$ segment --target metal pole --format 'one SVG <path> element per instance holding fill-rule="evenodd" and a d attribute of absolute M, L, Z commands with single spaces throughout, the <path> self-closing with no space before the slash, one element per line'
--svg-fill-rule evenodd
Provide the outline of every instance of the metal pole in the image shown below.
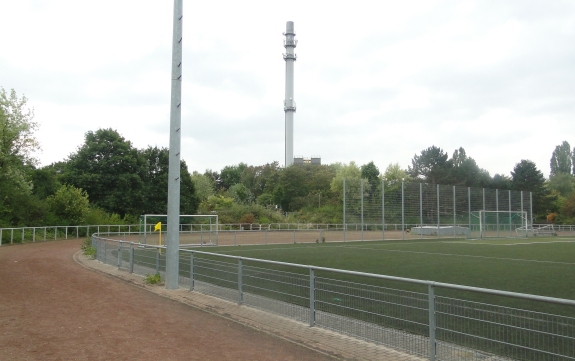
<path fill-rule="evenodd" d="M 361 240 L 364 241 L 364 181 L 362 178 L 360 181 L 360 186 L 361 206 Z"/>
<path fill-rule="evenodd" d="M 419 203 L 420 209 L 419 207 L 420 215 L 420 239 L 424 237 L 422 237 L 423 233 L 423 213 L 422 208 L 423 210 L 423 205 L 422 198 L 423 200 L 422 191 L 422 183 L 420 183 L 419 190 Z"/>
<path fill-rule="evenodd" d="M 501 236 L 500 235 L 499 215 L 499 201 L 498 197 L 499 191 L 500 190 L 496 189 L 496 214 L 497 232 L 497 237 Z"/>
<path fill-rule="evenodd" d="M 347 179 L 343 178 L 343 237 L 344 243 L 346 240 L 346 196 L 346 180 Z"/>
<path fill-rule="evenodd" d="M 453 226 L 454 238 L 456 235 L 456 223 L 457 225 L 456 216 L 456 188 L 457 187 L 453 186 L 453 218 L 454 228 Z"/>
<path fill-rule="evenodd" d="M 533 211 L 532 192 L 528 193 L 530 194 L 530 213 L 528 219 L 529 220 L 531 221 L 531 225 L 533 226 Z M 527 225 L 528 227 L 528 224 Z M 533 230 L 533 227 L 532 228 Z"/>
<path fill-rule="evenodd" d="M 193 252 L 190 252 L 190 291 L 193 291 L 194 289 L 194 257 Z"/>
<path fill-rule="evenodd" d="M 440 197 L 439 190 L 439 183 L 436 187 L 437 201 L 437 238 L 441 237 L 440 236 L 440 201 L 439 195 Z"/>
<path fill-rule="evenodd" d="M 382 179 L 382 240 L 385 240 L 385 180 Z"/>
<path fill-rule="evenodd" d="M 130 243 L 130 248 L 129 259 L 130 257 L 129 266 L 129 273 L 133 273 L 134 267 L 134 250 L 133 243 Z"/>
<path fill-rule="evenodd" d="M 512 221 L 510 216 L 512 209 L 511 194 L 511 190 L 508 190 L 509 200 L 509 233 L 510 237 L 512 234 L 512 230 L 511 232 L 512 226 Z"/>
<path fill-rule="evenodd" d="M 402 225 L 401 229 L 402 233 L 402 240 L 406 239 L 405 238 L 405 221 L 404 214 L 405 216 L 404 207 L 404 183 L 402 179 L 401 188 L 401 213 Z"/>
<path fill-rule="evenodd" d="M 315 325 L 315 282 L 314 269 L 310 267 L 309 271 L 310 277 L 310 286 L 309 290 L 310 292 L 309 296 L 310 300 L 310 306 L 309 323 L 310 327 L 316 326 Z"/>
<path fill-rule="evenodd" d="M 243 301 L 243 294 L 242 285 L 243 287 L 242 280 L 242 259 L 240 258 L 238 258 L 238 305 L 242 305 Z"/>
<path fill-rule="evenodd" d="M 179 231 L 180 197 L 180 165 L 181 143 L 181 99 L 182 77 L 182 27 L 183 9 L 182 0 L 174 0 L 173 27 L 172 54 L 171 96 L 170 119 L 169 165 L 168 184 L 168 198 L 166 268 L 166 276 L 165 289 L 178 289 L 179 259 Z"/>
<path fill-rule="evenodd" d="M 487 229 L 487 225 L 485 221 L 486 221 L 485 214 L 486 209 L 485 204 L 485 188 L 482 188 L 482 203 L 483 201 L 482 210 L 483 210 L 482 214 L 482 218 L 483 224 L 485 228 L 485 232 L 486 234 Z M 482 235 L 481 239 L 483 239 L 485 235 L 482 232 Z M 484 232 L 483 230 L 481 231 Z"/>
<path fill-rule="evenodd" d="M 428 287 L 428 296 L 429 318 L 429 360 L 434 361 L 436 356 L 436 327 L 435 306 L 435 302 L 434 287 L 431 283 Z"/>

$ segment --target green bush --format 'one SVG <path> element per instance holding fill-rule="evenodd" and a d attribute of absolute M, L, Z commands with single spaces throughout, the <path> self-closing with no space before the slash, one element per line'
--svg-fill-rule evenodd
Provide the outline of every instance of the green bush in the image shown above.
<path fill-rule="evenodd" d="M 146 276 L 145 281 L 148 284 L 160 284 L 161 282 L 161 277 L 160 273 L 155 273 L 157 274 L 149 274 Z"/>
<path fill-rule="evenodd" d="M 81 247 L 81 249 L 84 255 L 91 259 L 94 259 L 96 256 L 96 248 L 92 247 L 91 242 L 91 238 L 89 237 L 87 237 L 83 243 Z"/>

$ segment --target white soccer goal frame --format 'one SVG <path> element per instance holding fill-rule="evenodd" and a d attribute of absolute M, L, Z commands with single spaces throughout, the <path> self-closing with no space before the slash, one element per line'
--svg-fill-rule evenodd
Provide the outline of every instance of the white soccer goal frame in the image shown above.
<path fill-rule="evenodd" d="M 509 237 L 527 237 L 532 230 L 532 226 L 529 224 L 528 211 L 500 211 L 480 210 L 471 212 L 471 215 L 479 219 L 479 239 L 499 237 L 500 226 L 505 225 L 509 225 Z M 521 219 L 521 223 L 519 227 L 515 227 L 514 231 L 511 226 L 518 223 L 505 223 L 503 222 L 499 223 L 499 217 L 497 217 L 497 222 L 493 225 L 497 225 L 498 236 L 487 236 L 488 226 L 494 223 L 486 223 L 486 214 L 507 215 L 517 215 Z M 513 217 L 507 217 L 510 219 Z"/>
<path fill-rule="evenodd" d="M 180 219 L 183 217 L 206 218 L 215 219 L 215 223 L 210 222 L 210 232 L 215 232 L 216 238 L 216 243 L 217 245 L 218 232 L 219 228 L 218 223 L 219 225 L 219 218 L 217 214 L 211 214 L 209 215 L 179 215 Z M 165 217 L 167 220 L 168 214 L 145 214 L 139 216 L 144 218 L 143 226 L 144 230 L 144 243 L 146 244 L 147 242 L 148 226 L 147 222 L 148 218 L 157 217 Z M 182 233 L 181 228 L 180 229 L 180 233 Z M 216 229 L 212 229 L 213 226 Z M 181 226 L 181 223 L 178 224 Z"/>

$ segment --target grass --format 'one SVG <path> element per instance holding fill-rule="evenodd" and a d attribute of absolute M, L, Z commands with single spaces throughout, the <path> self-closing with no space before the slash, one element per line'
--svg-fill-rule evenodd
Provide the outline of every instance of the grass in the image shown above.
<path fill-rule="evenodd" d="M 516 239 L 469 241 L 454 239 L 403 241 L 360 242 L 307 244 L 229 247 L 211 248 L 212 252 L 255 258 L 388 275 L 502 290 L 561 298 L 575 299 L 575 239 L 540 238 Z"/>
<path fill-rule="evenodd" d="M 378 241 L 292 244 L 244 246 L 201 247 L 202 251 L 254 258 L 387 275 L 530 294 L 575 300 L 575 238 L 533 238 L 485 240 L 442 239 L 398 241 Z M 499 304 L 520 308 L 563 314 L 575 315 L 575 311 L 539 303 L 437 288 L 436 293 L 441 296 L 456 297 L 482 302 Z M 387 282 L 366 278 L 359 279 L 352 276 L 338 276 L 339 279 L 426 293 L 426 287 L 395 282 Z M 155 254 L 154 250 L 138 251 L 134 260 L 145 258 L 150 265 L 154 264 Z M 180 273 L 187 276 L 189 269 L 189 258 L 184 254 L 181 258 Z M 265 266 L 265 267 L 299 273 L 307 273 L 305 269 Z M 165 259 L 165 253 L 160 259 L 160 269 L 164 269 Z M 224 262 L 236 262 L 232 260 L 220 260 Z"/>

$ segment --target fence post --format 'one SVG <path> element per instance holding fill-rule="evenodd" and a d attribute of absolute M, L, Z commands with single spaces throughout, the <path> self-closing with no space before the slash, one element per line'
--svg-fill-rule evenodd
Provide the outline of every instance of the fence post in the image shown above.
<path fill-rule="evenodd" d="M 404 182 L 402 179 L 401 188 L 401 220 L 402 224 L 401 228 L 402 234 L 402 240 L 406 239 L 405 238 L 405 213 L 404 194 Z"/>
<path fill-rule="evenodd" d="M 428 293 L 429 315 L 429 361 L 435 361 L 436 353 L 436 325 L 435 306 L 435 302 L 434 287 L 433 283 L 428 285 Z"/>
<path fill-rule="evenodd" d="M 48 228 L 44 227 L 44 234 L 43 241 L 46 241 L 47 229 Z"/>
<path fill-rule="evenodd" d="M 134 265 L 134 252 L 133 243 L 130 243 L 129 263 L 129 272 L 132 273 L 133 273 Z"/>
<path fill-rule="evenodd" d="M 438 183 L 436 187 L 437 213 L 437 238 L 440 238 L 440 187 Z"/>
<path fill-rule="evenodd" d="M 419 198 L 420 224 L 420 239 L 423 238 L 423 196 L 422 183 L 420 183 L 419 186 Z"/>
<path fill-rule="evenodd" d="M 122 255 L 122 242 L 119 242 L 118 245 L 118 263 L 117 261 L 118 269 L 122 268 L 121 267 Z"/>
<path fill-rule="evenodd" d="M 156 273 L 159 273 L 160 261 L 160 252 L 161 252 L 160 248 L 157 248 L 156 251 Z"/>
<path fill-rule="evenodd" d="M 293 234 L 293 244 L 296 244 L 296 234 L 294 229 Z"/>
<path fill-rule="evenodd" d="M 456 213 L 456 188 L 457 187 L 453 186 L 453 219 L 454 223 L 453 226 L 454 235 L 452 236 L 456 237 L 456 228 L 457 224 Z"/>
<path fill-rule="evenodd" d="M 33 227 L 32 230 L 33 230 L 33 234 L 32 239 L 33 237 L 33 242 L 35 242 L 35 235 L 36 227 Z M 0 237 L 1 238 L 1 235 Z M 1 240 L 0 241 L 1 243 Z"/>
<path fill-rule="evenodd" d="M 360 181 L 361 202 L 361 240 L 364 241 L 364 181 L 362 178 Z"/>
<path fill-rule="evenodd" d="M 2 230 L 0 227 L 0 247 L 2 244 Z"/>
<path fill-rule="evenodd" d="M 315 325 L 315 282 L 314 269 L 310 267 L 310 296 L 309 294 L 310 302 L 310 306 L 309 323 L 310 327 L 314 327 Z"/>
<path fill-rule="evenodd" d="M 242 305 L 243 301 L 242 279 L 242 259 L 240 258 L 238 258 L 238 305 Z"/>
<path fill-rule="evenodd" d="M 346 180 L 347 179 L 343 178 L 343 240 L 345 243 L 346 239 Z"/>
<path fill-rule="evenodd" d="M 382 204 L 382 240 L 385 240 L 385 180 L 383 179 L 381 180 L 382 194 L 382 200 L 381 198 Z"/>
<path fill-rule="evenodd" d="M 234 231 L 234 246 L 238 245 L 237 244 L 237 231 Z"/>
<path fill-rule="evenodd" d="M 194 259 L 193 252 L 190 252 L 190 291 L 193 291 L 194 289 Z"/>
<path fill-rule="evenodd" d="M 68 226 L 66 226 L 65 229 L 65 239 L 69 239 L 67 238 L 68 234 Z"/>

